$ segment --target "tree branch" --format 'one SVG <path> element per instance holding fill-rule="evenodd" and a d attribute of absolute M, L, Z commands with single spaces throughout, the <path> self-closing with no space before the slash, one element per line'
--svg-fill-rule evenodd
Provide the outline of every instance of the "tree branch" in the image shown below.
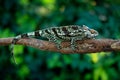
<path fill-rule="evenodd" d="M 120 40 L 106 39 L 92 39 L 81 41 L 76 41 L 76 47 L 77 45 L 76 50 L 72 50 L 70 47 L 70 42 L 62 42 L 62 44 L 61 44 L 63 48 L 59 50 L 54 43 L 47 41 L 40 40 L 32 38 L 23 38 L 25 39 L 21 39 L 15 44 L 26 45 L 24 46 L 29 46 L 42 50 L 51 51 L 65 53 L 81 53 L 79 54 L 84 53 L 90 53 L 99 52 L 106 51 L 104 52 L 109 51 L 120 51 Z M 0 46 L 3 45 L 7 45 L 11 44 L 13 38 L 1 38 L 0 41 Z"/>

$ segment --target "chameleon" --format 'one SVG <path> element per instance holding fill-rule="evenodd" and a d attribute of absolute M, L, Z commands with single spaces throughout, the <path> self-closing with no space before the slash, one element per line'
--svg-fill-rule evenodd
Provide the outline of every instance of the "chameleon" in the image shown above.
<path fill-rule="evenodd" d="M 77 25 L 68 25 L 68 26 L 52 27 L 40 30 L 34 31 L 35 32 L 24 33 L 13 38 L 11 45 L 12 43 L 12 56 L 13 54 L 13 47 L 19 39 L 23 38 L 34 37 L 42 37 L 46 38 L 50 41 L 55 43 L 57 48 L 59 49 L 63 48 L 61 46 L 61 42 L 64 41 L 70 41 L 71 47 L 73 50 L 74 50 L 76 46 L 75 41 L 78 40 L 94 39 L 98 34 L 99 33 L 95 30 L 90 28 L 85 25 L 81 26 Z"/>

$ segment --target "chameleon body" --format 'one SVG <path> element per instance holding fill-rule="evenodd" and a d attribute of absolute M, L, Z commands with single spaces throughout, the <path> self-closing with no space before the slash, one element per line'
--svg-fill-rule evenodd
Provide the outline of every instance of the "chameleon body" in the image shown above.
<path fill-rule="evenodd" d="M 49 28 L 35 31 L 36 32 L 31 32 L 22 34 L 15 37 L 14 38 L 12 42 L 12 45 L 14 45 L 18 40 L 22 38 L 33 37 L 43 37 L 49 39 L 49 41 L 51 41 L 55 43 L 58 49 L 61 49 L 61 45 L 60 45 L 62 41 L 71 41 L 71 48 L 74 49 L 75 49 L 75 41 L 77 40 L 81 40 L 92 39 L 99 34 L 98 33 L 96 30 L 88 28 L 87 26 L 83 25 L 82 27 L 78 25 L 70 25 L 68 26 L 54 27 Z"/>
<path fill-rule="evenodd" d="M 33 37 L 43 37 L 49 39 L 49 41 L 55 42 L 58 49 L 59 47 L 60 49 L 60 45 L 61 41 L 71 41 L 71 46 L 76 43 L 73 43 L 77 40 L 81 40 L 92 39 L 99 34 L 98 33 L 96 30 L 88 28 L 87 26 L 83 25 L 83 27 L 76 25 L 71 25 L 69 26 L 54 27 L 53 27 L 41 30 L 40 30 L 33 32 L 25 33 L 17 36 L 13 39 L 12 44 L 14 45 L 18 40 L 22 38 Z"/>

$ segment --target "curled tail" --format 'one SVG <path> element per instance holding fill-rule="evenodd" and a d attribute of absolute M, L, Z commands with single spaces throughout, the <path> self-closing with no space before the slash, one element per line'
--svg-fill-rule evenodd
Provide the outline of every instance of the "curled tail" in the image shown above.
<path fill-rule="evenodd" d="M 13 39 L 11 43 L 10 50 L 11 50 L 11 54 L 13 58 L 14 63 L 17 64 L 16 59 L 15 61 L 14 50 L 14 46 L 16 43 L 20 38 L 18 38 L 18 36 L 14 38 Z"/>

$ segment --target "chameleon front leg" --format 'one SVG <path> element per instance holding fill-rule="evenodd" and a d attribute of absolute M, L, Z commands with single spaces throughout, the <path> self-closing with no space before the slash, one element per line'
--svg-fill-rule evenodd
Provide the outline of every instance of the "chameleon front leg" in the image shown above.
<path fill-rule="evenodd" d="M 57 40 L 55 41 L 54 41 L 57 47 L 57 49 L 61 49 L 62 48 L 61 43 L 61 41 Z"/>
<path fill-rule="evenodd" d="M 74 50 L 75 50 L 77 46 L 76 41 L 78 40 L 82 40 L 82 38 L 80 37 L 73 37 L 71 40 L 71 49 Z"/>

